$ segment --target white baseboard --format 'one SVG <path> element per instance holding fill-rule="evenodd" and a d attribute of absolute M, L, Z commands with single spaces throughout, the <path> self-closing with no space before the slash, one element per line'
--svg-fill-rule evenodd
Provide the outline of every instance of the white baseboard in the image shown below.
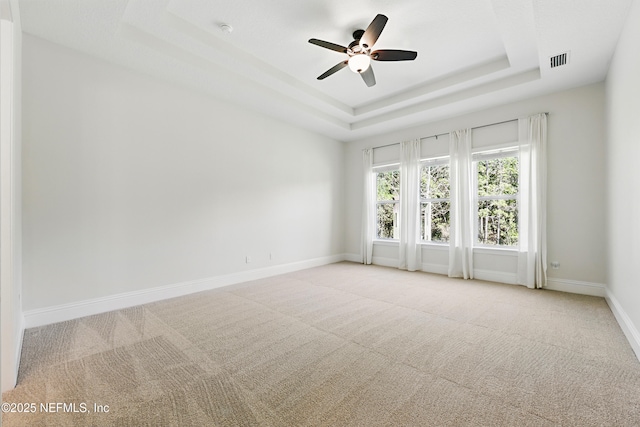
<path fill-rule="evenodd" d="M 24 311 L 24 328 L 31 328 L 121 309 L 213 289 L 244 282 L 250 281 L 338 262 L 345 260 L 345 254 L 340 254 L 246 271 L 208 278 L 113 295 L 54 306 Z"/>
<path fill-rule="evenodd" d="M 25 329 L 24 324 L 24 317 L 20 314 L 17 322 L 15 334 L 15 345 L 11 361 L 13 365 L 13 371 L 9 373 L 3 371 L 3 375 L 8 375 L 2 378 L 2 391 L 3 393 L 16 387 L 20 365 L 24 333 Z"/>
<path fill-rule="evenodd" d="M 372 257 L 372 264 L 377 265 L 388 267 L 398 268 L 398 259 L 382 257 Z"/>
<path fill-rule="evenodd" d="M 565 279 L 547 278 L 547 284 L 543 287 L 545 289 L 579 294 L 602 297 L 605 297 L 606 291 L 606 286 L 603 284 Z"/>
<path fill-rule="evenodd" d="M 16 345 L 15 353 L 16 357 L 15 361 L 16 367 L 16 373 L 20 372 L 19 371 L 21 356 L 23 345 L 24 333 L 26 328 L 25 325 L 25 319 L 23 314 L 21 312 L 20 317 L 20 323 L 18 329 L 18 337 Z M 16 376 L 16 384 L 17 382 L 17 374 Z"/>
<path fill-rule="evenodd" d="M 640 333 L 618 301 L 611 292 L 607 288 L 605 298 L 617 321 L 635 353 L 636 357 L 640 360 Z"/>
<path fill-rule="evenodd" d="M 344 261 L 356 262 L 357 263 L 362 263 L 363 258 L 361 254 L 346 253 L 348 254 L 344 254 Z"/>
<path fill-rule="evenodd" d="M 423 263 L 421 267 L 422 271 L 431 273 L 447 275 L 448 273 L 448 266 L 444 265 L 435 264 Z M 398 268 L 398 259 L 393 258 L 379 257 L 372 257 L 372 264 L 387 267 Z M 362 261 L 362 255 L 358 254 L 345 254 L 344 261 L 349 261 L 361 263 Z"/>
<path fill-rule="evenodd" d="M 473 272 L 473 279 L 494 282 L 509 284 L 517 284 L 517 274 L 497 271 L 474 269 Z"/>
<path fill-rule="evenodd" d="M 422 271 L 430 273 L 438 274 L 447 276 L 448 274 L 448 265 L 436 264 L 427 263 L 423 263 L 422 266 Z"/>

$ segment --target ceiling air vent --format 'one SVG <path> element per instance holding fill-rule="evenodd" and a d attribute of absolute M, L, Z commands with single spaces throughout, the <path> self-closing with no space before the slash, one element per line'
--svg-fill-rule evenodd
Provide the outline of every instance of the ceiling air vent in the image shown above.
<path fill-rule="evenodd" d="M 551 57 L 550 58 L 550 68 L 554 68 L 565 65 L 568 63 L 569 56 L 569 52 L 567 52 Z"/>

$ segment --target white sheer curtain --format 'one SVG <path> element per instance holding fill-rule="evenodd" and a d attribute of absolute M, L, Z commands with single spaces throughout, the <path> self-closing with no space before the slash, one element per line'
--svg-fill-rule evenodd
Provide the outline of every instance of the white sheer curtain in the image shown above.
<path fill-rule="evenodd" d="M 399 212 L 400 216 L 399 225 L 400 234 L 399 255 L 399 268 L 414 271 L 421 269 L 421 247 L 419 241 L 419 215 L 420 155 L 420 139 L 414 139 L 416 140 L 406 141 L 401 144 L 400 185 L 400 207 Z"/>
<path fill-rule="evenodd" d="M 448 277 L 460 277 L 467 279 L 473 279 L 473 255 L 472 251 L 473 239 L 473 214 L 472 177 L 471 170 L 472 166 L 471 151 L 471 129 L 465 129 L 450 133 L 450 195 L 451 199 L 450 216 L 450 240 Z"/>
<path fill-rule="evenodd" d="M 519 239 L 518 280 L 519 284 L 532 288 L 541 288 L 546 282 L 546 267 L 547 257 L 546 250 L 546 172 L 547 118 L 546 114 L 539 114 L 519 120 L 520 167 L 519 198 Z"/>
<path fill-rule="evenodd" d="M 375 180 L 372 168 L 373 160 L 373 149 L 363 149 L 363 197 L 362 230 L 362 243 L 361 247 L 362 259 L 363 264 L 372 264 L 373 239 L 375 234 L 375 203 L 376 199 Z"/>

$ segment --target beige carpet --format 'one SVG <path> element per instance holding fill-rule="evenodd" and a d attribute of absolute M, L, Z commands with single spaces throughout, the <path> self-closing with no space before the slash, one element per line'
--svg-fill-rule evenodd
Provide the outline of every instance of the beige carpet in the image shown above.
<path fill-rule="evenodd" d="M 25 335 L 18 388 L 2 396 L 5 402 L 38 404 L 36 414 L 3 414 L 3 426 L 319 426 L 640 426 L 640 366 L 604 299 L 485 282 L 450 279 L 442 276 L 348 263 L 339 263 L 161 302 L 28 330 Z M 109 406 L 109 413 L 42 413 L 40 403 L 76 403 L 76 410 L 94 411 L 94 404 Z"/>

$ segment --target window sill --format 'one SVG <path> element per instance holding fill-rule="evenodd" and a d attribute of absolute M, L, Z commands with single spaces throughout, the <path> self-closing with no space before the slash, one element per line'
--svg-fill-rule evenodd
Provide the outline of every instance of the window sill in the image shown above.
<path fill-rule="evenodd" d="M 518 248 L 502 247 L 477 246 L 473 248 L 473 253 L 497 255 L 515 257 L 518 255 Z M 420 245 L 424 248 L 433 250 L 448 251 L 450 247 L 449 243 L 438 243 L 420 242 Z M 399 240 L 374 239 L 373 244 L 379 246 L 399 247 Z"/>
<path fill-rule="evenodd" d="M 508 247 L 497 247 L 481 246 L 477 246 L 473 248 L 473 253 L 488 254 L 507 256 L 512 256 L 514 257 L 518 255 L 518 248 Z"/>
<path fill-rule="evenodd" d="M 426 242 L 422 242 L 420 243 L 423 248 L 425 248 L 444 251 L 448 251 L 450 247 L 450 243 L 440 243 Z"/>
<path fill-rule="evenodd" d="M 387 240 L 379 239 L 374 239 L 373 242 L 374 245 L 385 246 L 399 246 L 399 240 L 390 240 L 392 239 Z"/>

